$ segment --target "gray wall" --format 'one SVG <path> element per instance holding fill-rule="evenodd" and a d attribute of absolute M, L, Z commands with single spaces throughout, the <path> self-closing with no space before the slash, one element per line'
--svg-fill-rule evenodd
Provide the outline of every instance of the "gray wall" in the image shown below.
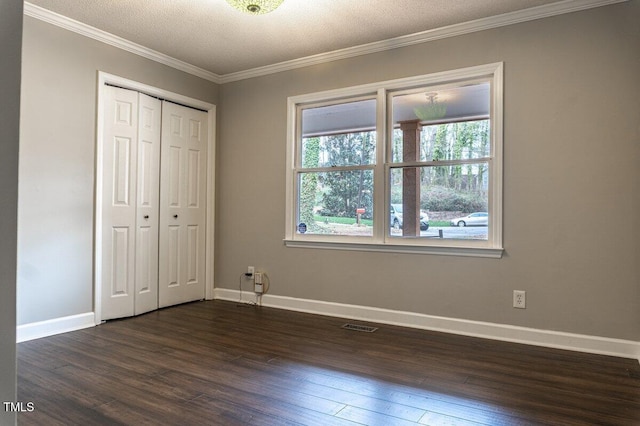
<path fill-rule="evenodd" d="M 22 114 L 19 188 L 18 275 L 17 305 L 19 325 L 93 311 L 93 241 L 97 79 L 99 70 L 211 103 L 218 104 L 218 85 L 26 16 L 25 18 L 22 88 Z"/>
<path fill-rule="evenodd" d="M 218 141 L 215 286 L 237 290 L 238 277 L 250 264 L 266 271 L 272 280 L 271 294 L 618 338 L 640 341 L 640 231 L 636 222 L 640 205 L 639 91 L 640 59 L 639 1 L 630 2 L 237 82 L 219 86 L 25 16 L 23 65 L 18 252 L 18 325 L 93 311 L 93 275 L 92 271 L 96 90 L 98 69 L 218 105 Z M 504 258 L 494 259 L 284 248 L 286 108 L 287 96 L 496 62 L 505 62 Z M 512 289 L 527 290 L 527 310 L 511 309 Z"/>
<path fill-rule="evenodd" d="M 369 306 L 441 316 L 640 341 L 640 167 L 640 125 L 640 54 L 640 1 L 635 1 L 516 25 L 232 83 L 221 87 L 216 258 L 216 286 L 236 290 L 239 276 L 250 264 L 268 272 L 273 295 Z M 492 259 L 284 248 L 286 103 L 289 96 L 500 61 L 505 62 L 504 193 L 504 258 Z M 527 310 L 512 309 L 512 289 L 527 290 Z"/>
<path fill-rule="evenodd" d="M 0 85 L 0 158 L 0 233 L 0 312 L 0 403 L 16 401 L 16 251 L 17 208 L 18 196 L 18 156 L 20 119 L 19 121 L 22 23 L 23 0 L 3 0 L 0 4 Z M 16 413 L 7 412 L 0 406 L 0 425 L 12 425 L 16 423 Z"/>

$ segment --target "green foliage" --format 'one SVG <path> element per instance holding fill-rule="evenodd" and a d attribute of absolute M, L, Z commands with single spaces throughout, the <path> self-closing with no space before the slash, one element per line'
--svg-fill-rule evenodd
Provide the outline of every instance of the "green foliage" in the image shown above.
<path fill-rule="evenodd" d="M 447 227 L 451 226 L 451 225 L 450 221 L 446 220 L 430 220 L 429 222 L 431 229 L 432 229 L 436 227 Z"/>
<path fill-rule="evenodd" d="M 326 210 L 339 217 L 356 217 L 356 208 L 365 208 L 364 218 L 370 218 L 373 210 L 372 190 L 373 186 L 373 173 L 369 170 L 356 170 L 349 171 L 326 172 L 320 175 L 320 183 L 327 189 L 323 196 L 323 205 Z M 322 143 L 323 154 L 327 156 L 327 165 L 333 167 L 371 164 L 375 151 L 375 135 L 372 131 L 346 134 L 334 135 L 323 138 Z"/>
<path fill-rule="evenodd" d="M 489 155 L 490 133 L 490 120 L 482 120 L 426 125 L 422 128 L 420 144 L 420 161 L 432 161 L 432 165 L 421 167 L 420 179 L 421 209 L 429 211 L 459 211 L 467 213 L 487 210 L 487 174 L 488 164 L 483 160 L 467 164 L 438 165 L 437 162 L 481 159 Z M 403 182 L 402 169 L 391 170 L 391 203 L 402 203 L 402 190 Z M 401 161 L 402 132 L 395 131 L 392 145 L 394 161 Z"/>
<path fill-rule="evenodd" d="M 477 120 L 473 121 L 426 125 L 422 128 L 420 144 L 420 161 L 434 161 L 479 160 L 471 164 L 430 165 L 421 168 L 421 209 L 429 211 L 459 211 L 467 213 L 487 210 L 487 163 L 480 159 L 488 156 L 490 139 L 489 134 L 490 120 Z M 314 215 L 314 208 L 321 205 L 324 216 L 351 218 L 355 220 L 357 207 L 366 209 L 362 219 L 371 219 L 373 210 L 373 172 L 369 170 L 342 170 L 302 173 L 300 185 L 299 217 L 312 231 L 319 217 Z M 355 132 L 351 133 L 307 138 L 303 142 L 303 168 L 334 168 L 366 165 L 375 163 L 375 132 Z M 402 203 L 402 169 L 391 169 L 391 203 Z M 393 132 L 392 157 L 394 162 L 401 162 L 403 149 L 402 132 L 398 129 Z"/>
<path fill-rule="evenodd" d="M 324 216 L 316 215 L 315 220 L 320 222 L 329 223 L 341 224 L 352 225 L 356 223 L 357 218 L 346 217 Z M 362 225 L 372 226 L 374 222 L 370 219 L 362 219 L 361 222 Z"/>
<path fill-rule="evenodd" d="M 299 220 L 307 225 L 308 229 L 312 232 L 315 228 L 315 223 L 313 210 L 315 205 L 316 193 L 318 185 L 318 175 L 314 173 L 306 173 L 301 176 L 299 208 Z M 304 167 L 317 167 L 319 161 L 320 145 L 320 139 L 316 137 L 307 139 L 305 145 Z"/>
<path fill-rule="evenodd" d="M 464 191 L 457 191 L 453 189 L 441 186 L 435 186 L 426 188 L 421 192 L 421 208 L 430 211 L 460 211 L 465 213 L 469 213 L 479 211 L 487 211 L 487 203 L 486 196 L 481 193 Z"/>
<path fill-rule="evenodd" d="M 420 209 L 427 211 L 436 211 L 440 212 L 447 211 L 470 213 L 478 211 L 487 211 L 487 203 L 486 194 L 482 192 L 470 191 L 460 191 L 455 189 L 442 186 L 430 186 L 422 185 L 420 193 L 421 193 Z M 391 204 L 402 204 L 402 187 L 398 186 L 393 186 L 391 194 Z"/>

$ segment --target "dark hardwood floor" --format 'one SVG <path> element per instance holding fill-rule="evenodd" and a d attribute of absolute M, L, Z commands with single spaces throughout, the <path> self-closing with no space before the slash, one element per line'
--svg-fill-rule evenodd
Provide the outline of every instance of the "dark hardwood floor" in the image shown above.
<path fill-rule="evenodd" d="M 357 425 L 640 425 L 640 366 L 636 360 L 586 354 L 382 325 L 373 334 L 340 328 L 347 320 L 209 300 L 182 305 L 123 320 L 112 321 L 97 327 L 18 344 L 18 401 L 33 402 L 35 410 L 18 414 L 19 425 Z"/>

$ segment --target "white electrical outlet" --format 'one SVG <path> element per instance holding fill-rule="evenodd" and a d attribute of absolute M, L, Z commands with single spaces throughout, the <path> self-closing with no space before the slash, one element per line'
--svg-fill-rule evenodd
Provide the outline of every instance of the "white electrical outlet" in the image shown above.
<path fill-rule="evenodd" d="M 526 307 L 526 291 L 518 290 L 514 290 L 513 293 L 513 306 L 514 308 L 525 309 Z"/>
<path fill-rule="evenodd" d="M 255 269 L 254 266 L 248 266 L 247 269 L 247 275 L 250 279 L 251 278 L 254 276 Z"/>

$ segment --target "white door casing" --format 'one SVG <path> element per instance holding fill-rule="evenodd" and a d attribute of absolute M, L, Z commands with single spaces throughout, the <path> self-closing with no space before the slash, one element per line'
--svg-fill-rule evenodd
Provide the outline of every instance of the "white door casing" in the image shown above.
<path fill-rule="evenodd" d="M 206 112 L 163 101 L 161 162 L 160 205 L 159 307 L 163 307 L 205 298 L 205 251 L 206 219 L 208 123 Z"/>

